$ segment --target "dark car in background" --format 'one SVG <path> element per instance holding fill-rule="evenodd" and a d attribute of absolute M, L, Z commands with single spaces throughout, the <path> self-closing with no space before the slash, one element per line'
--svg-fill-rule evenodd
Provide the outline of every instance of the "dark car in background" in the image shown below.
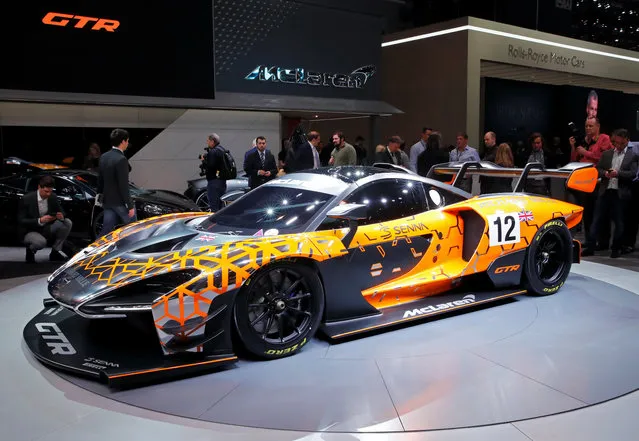
<path fill-rule="evenodd" d="M 188 187 L 184 194 L 187 197 L 195 202 L 202 211 L 209 211 L 209 204 L 207 192 L 207 181 L 205 177 L 200 178 L 187 181 Z M 238 198 L 250 190 L 248 179 L 244 171 L 238 170 L 237 178 L 231 180 L 227 180 L 227 189 L 225 194 L 222 198 L 224 206 Z"/>
<path fill-rule="evenodd" d="M 24 194 L 37 189 L 40 178 L 44 175 L 51 175 L 54 179 L 55 185 L 54 190 L 67 216 L 72 220 L 73 224 L 70 240 L 82 242 L 91 241 L 97 237 L 102 225 L 103 213 L 101 208 L 94 205 L 97 192 L 98 174 L 91 171 L 62 168 L 52 169 L 33 168 L 25 172 L 18 172 L 0 179 L 0 233 L 3 241 L 20 242 L 17 217 L 19 204 Z M 164 214 L 201 211 L 193 201 L 179 193 L 163 190 L 141 188 L 130 183 L 130 190 L 136 209 L 138 219 L 143 219 Z"/>

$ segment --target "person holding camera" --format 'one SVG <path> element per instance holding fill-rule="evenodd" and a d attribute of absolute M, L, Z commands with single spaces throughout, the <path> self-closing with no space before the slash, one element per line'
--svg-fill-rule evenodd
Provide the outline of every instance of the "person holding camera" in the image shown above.
<path fill-rule="evenodd" d="M 577 142 L 576 136 L 571 136 L 569 140 L 571 147 L 571 162 L 589 162 L 596 165 L 600 159 L 603 152 L 613 148 L 609 135 L 600 133 L 600 122 L 597 117 L 587 118 L 585 124 L 585 137 Z"/>
<path fill-rule="evenodd" d="M 209 201 L 210 212 L 216 212 L 222 208 L 222 203 L 221 198 L 226 191 L 227 187 L 226 181 L 220 173 L 224 166 L 224 154 L 225 150 L 220 144 L 220 138 L 218 134 L 213 133 L 208 136 L 207 141 L 206 153 L 199 158 L 203 161 L 207 183 L 207 194 Z"/>
<path fill-rule="evenodd" d="M 571 162 L 588 162 L 597 165 L 602 156 L 603 152 L 610 150 L 613 148 L 609 135 L 600 133 L 600 122 L 598 118 L 594 117 L 588 117 L 585 123 L 585 136 L 578 142 L 575 136 L 571 136 L 569 140 L 571 148 Z M 577 196 L 578 200 L 578 204 L 584 208 L 583 215 L 583 226 L 586 237 L 590 237 L 590 229 L 592 225 L 594 217 L 595 205 L 599 191 L 599 183 L 593 193 L 579 193 Z M 601 242 L 607 242 L 607 239 L 604 228 L 600 228 Z"/>

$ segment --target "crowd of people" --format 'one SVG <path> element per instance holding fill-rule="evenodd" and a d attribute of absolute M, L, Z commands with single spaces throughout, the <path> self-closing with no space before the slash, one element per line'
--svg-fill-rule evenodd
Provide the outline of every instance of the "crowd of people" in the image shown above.
<path fill-rule="evenodd" d="M 617 129 L 610 135 L 602 133 L 598 117 L 587 117 L 584 127 L 585 135 L 569 137 L 570 151 L 564 155 L 554 139 L 549 147 L 543 135 L 537 132 L 530 134 L 527 143 L 514 146 L 508 142 L 498 142 L 498 135 L 491 131 L 484 135 L 482 149 L 469 146 L 467 133 L 457 133 L 454 146 L 445 145 L 440 132 L 429 127 L 423 127 L 419 141 L 409 147 L 399 135 L 390 136 L 385 144 L 376 145 L 373 155 L 367 155 L 363 137 L 357 137 L 354 145 L 347 142 L 344 133 L 337 131 L 331 135 L 329 145 L 322 144 L 320 132 L 312 131 L 292 142 L 284 142 L 276 158 L 267 147 L 267 140 L 261 136 L 255 139 L 253 145 L 245 154 L 243 166 L 252 189 L 284 174 L 308 169 L 349 165 L 371 165 L 375 163 L 386 163 L 400 166 L 426 177 L 434 165 L 445 163 L 460 163 L 472 161 L 487 161 L 506 168 L 522 168 L 528 163 L 540 163 L 546 168 L 558 168 L 570 162 L 585 162 L 594 164 L 598 169 L 600 180 L 593 194 L 567 193 L 559 196 L 584 207 L 583 223 L 576 229 L 583 232 L 585 237 L 583 255 L 592 255 L 597 251 L 611 251 L 610 258 L 634 252 L 639 220 L 639 145 L 630 143 L 628 130 Z M 213 152 L 208 163 L 209 199 L 212 211 L 222 207 L 220 198 L 225 192 L 225 183 L 216 177 L 221 151 L 216 153 L 215 148 L 220 145 L 219 135 L 213 134 L 208 140 Z M 479 194 L 509 192 L 513 190 L 513 179 L 482 176 L 479 183 Z M 529 177 L 525 185 L 525 192 L 543 196 L 551 196 L 550 179 Z M 472 179 L 466 178 L 460 184 L 461 188 L 472 194 Z"/>
<path fill-rule="evenodd" d="M 440 132 L 428 127 L 422 129 L 420 139 L 409 148 L 399 135 L 390 136 L 386 143 L 377 145 L 372 155 L 367 155 L 362 136 L 357 138 L 354 145 L 347 142 L 344 133 L 338 131 L 332 134 L 328 145 L 323 145 L 319 131 L 314 131 L 294 137 L 283 145 L 276 157 L 267 147 L 268 141 L 264 136 L 257 136 L 244 156 L 242 165 L 252 189 L 285 174 L 314 168 L 387 163 L 403 167 L 425 177 L 434 165 L 445 163 L 460 163 L 472 161 L 487 161 L 506 168 L 523 167 L 528 163 L 539 163 L 548 168 L 558 168 L 568 162 L 586 162 L 596 165 L 600 179 L 594 193 L 566 193 L 563 197 L 584 207 L 583 223 L 580 227 L 585 236 L 583 256 L 610 250 L 610 258 L 634 252 L 639 225 L 639 143 L 630 143 L 628 130 L 618 129 L 609 135 L 602 133 L 599 120 L 592 115 L 585 120 L 585 136 L 569 138 L 570 154 L 563 161 L 555 148 L 548 148 L 541 133 L 531 133 L 526 147 L 512 145 L 507 142 L 498 143 L 498 134 L 489 131 L 484 135 L 482 149 L 469 146 L 467 133 L 457 133 L 455 146 L 446 145 Z M 59 250 L 71 229 L 71 220 L 66 217 L 52 192 L 53 180 L 45 176 L 36 191 L 24 196 L 18 215 L 27 249 L 26 260 L 33 263 L 35 253 L 49 242 L 54 242 L 50 260 L 64 260 Z M 105 215 L 101 234 L 107 234 L 113 227 L 135 221 L 135 212 L 128 191 L 129 165 L 124 153 L 128 145 L 129 134 L 124 130 L 116 128 L 111 134 L 112 150 L 100 156 L 94 153 L 88 165 L 99 171 L 99 191 Z M 226 191 L 228 150 L 223 147 L 219 135 L 212 134 L 207 137 L 208 152 L 202 159 L 206 173 L 209 202 L 212 212 L 222 208 L 221 198 Z M 479 183 L 479 194 L 512 192 L 512 179 L 482 176 Z M 545 196 L 551 196 L 549 179 L 531 177 L 526 181 L 525 192 Z M 461 188 L 472 194 L 472 179 L 466 178 L 460 184 Z"/>

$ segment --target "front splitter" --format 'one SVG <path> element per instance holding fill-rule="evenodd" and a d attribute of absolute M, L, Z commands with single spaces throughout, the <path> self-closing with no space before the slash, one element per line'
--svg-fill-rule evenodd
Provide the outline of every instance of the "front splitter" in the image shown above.
<path fill-rule="evenodd" d="M 163 355 L 157 335 L 153 331 L 137 324 L 128 319 L 112 319 L 92 320 L 84 318 L 65 308 L 46 302 L 45 308 L 26 325 L 23 331 L 23 337 L 32 354 L 41 362 L 58 369 L 106 383 L 112 387 L 129 387 L 194 375 L 213 371 L 237 360 L 235 354 L 222 354 L 206 355 L 202 353 L 185 353 L 169 356 Z"/>

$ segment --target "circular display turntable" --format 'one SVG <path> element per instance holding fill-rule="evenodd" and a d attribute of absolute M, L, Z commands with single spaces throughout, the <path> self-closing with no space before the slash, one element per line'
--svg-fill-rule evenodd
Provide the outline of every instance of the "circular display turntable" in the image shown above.
<path fill-rule="evenodd" d="M 609 284 L 573 273 L 559 293 L 546 297 L 520 296 L 484 307 L 422 321 L 334 344 L 317 338 L 295 356 L 273 361 L 240 360 L 235 366 L 210 374 L 128 390 L 113 390 L 102 384 L 61 373 L 68 381 L 108 398 L 155 411 L 217 423 L 274 429 L 339 432 L 393 432 L 459 428 L 513 422 L 577 409 L 615 398 L 639 388 L 639 354 L 636 336 L 639 329 L 639 296 Z"/>

